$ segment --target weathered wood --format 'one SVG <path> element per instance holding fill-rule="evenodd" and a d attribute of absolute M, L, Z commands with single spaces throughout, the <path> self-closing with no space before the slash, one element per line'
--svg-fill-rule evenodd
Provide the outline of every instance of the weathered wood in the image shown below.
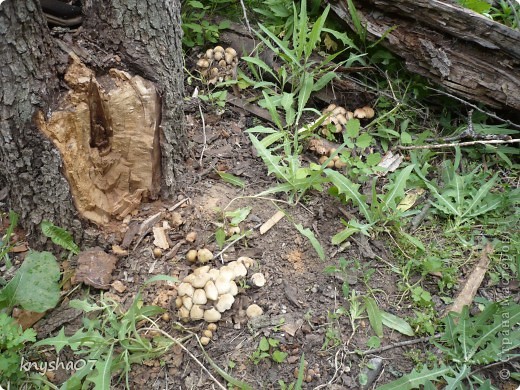
<path fill-rule="evenodd" d="M 421 75 L 442 86 L 448 91 L 462 98 L 483 103 L 493 108 L 520 112 L 520 33 L 485 18 L 448 1 L 404 0 L 372 0 L 368 1 L 354 0 L 361 23 L 366 27 L 368 40 L 374 41 L 384 37 L 381 44 L 395 54 L 403 58 L 407 69 Z M 346 0 L 338 0 L 331 5 L 333 11 L 353 29 L 353 24 Z"/>

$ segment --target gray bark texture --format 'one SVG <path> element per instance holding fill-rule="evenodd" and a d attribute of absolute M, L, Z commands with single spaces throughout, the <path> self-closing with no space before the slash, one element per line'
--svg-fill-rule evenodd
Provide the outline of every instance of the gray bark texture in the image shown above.
<path fill-rule="evenodd" d="M 398 56 L 404 59 L 407 69 L 423 76 L 446 89 L 450 93 L 465 99 L 482 103 L 490 107 L 520 114 L 520 31 L 516 31 L 460 6 L 455 1 L 443 0 L 353 0 L 362 25 L 366 27 L 368 39 L 373 42 L 382 38 L 381 44 Z M 332 10 L 354 30 L 354 24 L 346 0 L 336 0 L 331 5 Z"/>
<path fill-rule="evenodd" d="M 0 185 L 8 187 L 7 206 L 20 214 L 20 222 L 29 234 L 28 238 L 34 247 L 42 247 L 44 240 L 38 225 L 44 218 L 72 232 L 76 241 L 80 243 L 92 237 L 86 228 L 88 224 L 79 218 L 68 184 L 62 173 L 62 158 L 52 142 L 45 138 L 35 126 L 33 119 L 39 110 L 48 115 L 57 102 L 59 95 L 59 81 L 57 56 L 62 55 L 50 34 L 37 0 L 7 0 L 0 5 L 0 171 Z M 180 0 L 121 1 L 86 0 L 84 4 L 84 21 L 80 38 L 71 45 L 94 60 L 87 64 L 102 74 L 115 65 L 113 61 L 103 61 L 107 58 L 116 58 L 119 66 L 154 82 L 161 93 L 162 102 L 161 135 L 161 160 L 162 169 L 161 194 L 163 198 L 171 197 L 176 189 L 175 170 L 179 170 L 186 150 L 186 138 L 183 125 L 182 99 L 183 83 L 183 66 L 181 42 Z M 69 46 L 57 40 L 62 49 Z"/>
<path fill-rule="evenodd" d="M 82 238 L 82 226 L 77 216 L 70 192 L 68 183 L 61 173 L 62 164 L 60 155 L 52 143 L 41 134 L 32 121 L 34 114 L 39 110 L 47 113 L 58 92 L 58 83 L 53 56 L 55 47 L 50 37 L 46 23 L 39 8 L 39 3 L 34 0 L 6 1 L 0 5 L 0 83 L 0 182 L 8 187 L 8 206 L 19 214 L 21 223 L 28 233 L 28 237 L 36 247 L 44 243 L 38 224 L 45 219 L 49 220 L 72 231 L 76 239 Z"/>

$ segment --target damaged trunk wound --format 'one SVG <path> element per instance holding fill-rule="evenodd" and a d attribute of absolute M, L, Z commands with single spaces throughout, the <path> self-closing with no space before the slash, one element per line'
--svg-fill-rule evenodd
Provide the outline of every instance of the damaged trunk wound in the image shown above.
<path fill-rule="evenodd" d="M 143 199 L 155 199 L 160 191 L 161 168 L 160 164 L 159 131 L 161 104 L 156 88 L 152 82 L 116 69 L 110 69 L 109 74 L 98 77 L 76 57 L 72 56 L 71 62 L 65 76 L 65 80 L 70 89 L 61 99 L 57 110 L 53 112 L 47 121 L 41 112 L 36 123 L 43 133 L 55 143 L 63 158 L 63 172 L 69 183 L 77 209 L 81 216 L 99 225 L 107 225 L 113 218 L 122 219 L 138 207 Z"/>

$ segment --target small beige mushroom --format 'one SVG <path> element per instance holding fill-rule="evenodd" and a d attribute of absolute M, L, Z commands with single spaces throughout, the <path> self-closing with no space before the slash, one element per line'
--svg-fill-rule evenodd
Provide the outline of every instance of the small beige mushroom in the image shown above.
<path fill-rule="evenodd" d="M 215 47 L 214 50 L 215 52 L 219 52 L 224 53 L 225 51 L 223 47 L 219 45 Z"/>
<path fill-rule="evenodd" d="M 348 120 L 347 119 L 344 114 L 338 114 L 336 117 L 338 123 L 344 125 L 346 124 Z"/>
<path fill-rule="evenodd" d="M 233 227 L 229 227 L 226 233 L 227 233 L 227 236 L 232 236 L 236 234 L 240 234 L 240 227 L 236 226 L 231 226 Z"/>
<path fill-rule="evenodd" d="M 219 269 L 213 268 L 209 270 L 208 274 L 209 274 L 212 281 L 215 281 L 220 274 L 220 271 L 218 270 Z"/>
<path fill-rule="evenodd" d="M 178 296 L 182 297 L 185 296 L 192 296 L 194 291 L 194 290 L 193 286 L 189 283 L 184 282 L 180 284 L 177 290 Z"/>
<path fill-rule="evenodd" d="M 350 120 L 354 118 L 354 113 L 350 111 L 348 111 L 345 116 L 346 116 L 347 119 Z"/>
<path fill-rule="evenodd" d="M 203 249 L 199 249 L 197 253 L 197 258 L 199 262 L 203 264 L 209 262 L 213 257 L 213 256 L 212 252 L 205 248 L 201 248 Z"/>
<path fill-rule="evenodd" d="M 211 339 L 213 336 L 213 332 L 211 330 L 207 329 L 206 329 L 204 330 L 203 330 L 202 334 L 203 336 Z"/>
<path fill-rule="evenodd" d="M 200 58 L 197 62 L 197 66 L 200 68 L 204 69 L 208 68 L 210 64 L 209 64 L 208 60 L 204 58 Z"/>
<path fill-rule="evenodd" d="M 260 287 L 264 286 L 266 282 L 265 277 L 262 273 L 256 273 L 251 276 L 251 281 L 256 287 Z"/>
<path fill-rule="evenodd" d="M 341 114 L 345 115 L 347 111 L 346 110 L 346 109 L 340 106 L 338 106 L 331 112 L 335 115 Z"/>
<path fill-rule="evenodd" d="M 233 47 L 229 47 L 225 49 L 225 52 L 233 56 L 234 57 L 238 56 L 236 51 Z"/>
<path fill-rule="evenodd" d="M 229 281 L 230 285 L 229 293 L 234 296 L 236 296 L 238 293 L 238 288 L 237 284 L 233 281 Z"/>
<path fill-rule="evenodd" d="M 214 50 L 210 48 L 210 49 L 207 50 L 205 54 L 206 58 L 210 60 L 213 59 L 214 51 Z"/>
<path fill-rule="evenodd" d="M 191 283 L 194 288 L 203 288 L 206 284 L 211 278 L 209 274 L 207 273 L 202 273 L 204 274 L 199 274 L 194 277 Z"/>
<path fill-rule="evenodd" d="M 353 114 L 354 118 L 357 118 L 362 119 L 366 117 L 366 113 L 365 112 L 362 108 L 359 108 L 355 110 Z"/>
<path fill-rule="evenodd" d="M 218 68 L 214 67 L 210 69 L 209 74 L 212 77 L 217 77 L 219 73 L 219 72 Z"/>
<path fill-rule="evenodd" d="M 234 269 L 228 266 L 224 266 L 219 269 L 220 275 L 220 277 L 226 278 L 228 280 L 232 280 L 235 278 L 235 274 Z"/>
<path fill-rule="evenodd" d="M 193 303 L 192 297 L 188 296 L 184 296 L 183 298 L 182 296 L 182 303 L 183 307 L 184 307 L 188 310 L 192 309 Z"/>
<path fill-rule="evenodd" d="M 200 339 L 200 343 L 204 346 L 208 345 L 211 339 L 205 336 L 202 336 Z"/>
<path fill-rule="evenodd" d="M 243 256 L 245 257 L 239 257 L 237 260 L 237 262 L 239 262 L 243 263 L 246 268 L 250 268 L 256 264 L 256 261 L 251 258 L 247 257 Z"/>
<path fill-rule="evenodd" d="M 335 131 L 333 132 L 338 133 L 339 133 L 343 130 L 343 126 L 341 124 L 337 123 L 335 126 Z"/>
<path fill-rule="evenodd" d="M 188 319 L 190 315 L 190 309 L 189 311 L 186 307 L 182 306 L 178 311 L 178 316 L 182 319 Z"/>
<path fill-rule="evenodd" d="M 226 63 L 228 64 L 232 64 L 233 60 L 234 60 L 235 56 L 230 53 L 226 52 L 224 56 L 225 60 Z"/>
<path fill-rule="evenodd" d="M 193 249 L 191 250 L 189 250 L 186 255 L 186 259 L 191 263 L 195 263 L 197 259 L 197 251 Z"/>
<path fill-rule="evenodd" d="M 218 291 L 219 295 L 228 293 L 230 290 L 231 286 L 230 281 L 228 278 L 222 276 L 222 275 L 218 275 L 220 276 L 215 280 L 215 285 Z"/>
<path fill-rule="evenodd" d="M 237 262 L 232 266 L 230 266 L 234 274 L 234 276 L 232 279 L 243 277 L 245 277 L 247 274 L 247 269 L 243 263 L 239 263 Z"/>
<path fill-rule="evenodd" d="M 199 275 L 208 273 L 210 269 L 210 266 L 208 265 L 204 266 L 202 266 L 195 269 L 193 272 L 194 275 Z"/>
<path fill-rule="evenodd" d="M 205 291 L 202 289 L 195 289 L 192 299 L 194 304 L 201 305 L 203 305 L 207 303 L 207 299 Z"/>
<path fill-rule="evenodd" d="M 220 61 L 224 56 L 224 53 L 219 51 L 215 51 L 214 54 L 214 58 L 216 61 Z"/>
<path fill-rule="evenodd" d="M 204 319 L 205 321 L 210 323 L 219 321 L 221 318 L 221 313 L 214 308 L 212 308 L 210 309 L 205 311 L 204 314 Z"/>
<path fill-rule="evenodd" d="M 182 298 L 179 296 L 178 296 L 175 301 L 175 305 L 178 310 L 181 306 L 183 306 Z"/>
<path fill-rule="evenodd" d="M 337 106 L 334 104 L 330 104 L 323 112 L 323 113 L 332 112 Z"/>
<path fill-rule="evenodd" d="M 224 68 L 226 67 L 227 63 L 225 59 L 223 59 L 218 62 L 219 67 Z"/>
<path fill-rule="evenodd" d="M 204 288 L 205 293 L 208 300 L 213 300 L 213 301 L 218 299 L 218 291 L 213 281 L 211 280 L 209 280 L 206 284 Z"/>
<path fill-rule="evenodd" d="M 263 311 L 261 307 L 256 304 L 251 304 L 246 310 L 246 314 L 249 319 L 251 319 L 259 316 L 263 314 Z"/>
<path fill-rule="evenodd" d="M 230 309 L 235 299 L 234 298 L 232 294 L 226 293 L 228 294 L 224 294 L 220 295 L 218 300 L 216 304 L 215 303 L 215 308 L 221 313 L 225 311 Z"/>
<path fill-rule="evenodd" d="M 343 168 L 347 166 L 347 164 L 340 159 L 339 159 L 334 162 L 334 164 L 335 168 L 339 169 Z"/>
<path fill-rule="evenodd" d="M 204 316 L 204 310 L 198 305 L 193 305 L 190 311 L 189 315 L 192 320 L 201 320 Z"/>
<path fill-rule="evenodd" d="M 369 119 L 373 118 L 375 114 L 374 110 L 370 107 L 368 106 L 366 106 L 362 108 L 365 113 L 365 117 L 368 119 Z"/>
<path fill-rule="evenodd" d="M 213 323 L 209 323 L 211 324 L 208 324 L 207 329 L 213 332 L 215 332 L 217 329 L 217 325 Z"/>

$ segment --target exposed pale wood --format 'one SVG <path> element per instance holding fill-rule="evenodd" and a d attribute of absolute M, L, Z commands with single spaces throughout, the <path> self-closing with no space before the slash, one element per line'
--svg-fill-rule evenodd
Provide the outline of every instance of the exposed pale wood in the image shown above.
<path fill-rule="evenodd" d="M 518 39 L 518 33 L 467 10 L 463 10 L 452 2 L 444 1 L 432 1 L 400 0 L 396 2 L 384 0 L 361 1 L 354 0 L 361 23 L 366 27 L 369 40 L 374 41 L 384 37 L 381 44 L 403 59 L 408 70 L 421 75 L 442 86 L 453 94 L 466 99 L 483 103 L 497 109 L 507 109 L 520 112 L 520 65 L 519 57 L 520 45 L 511 43 Z M 353 26 L 346 0 L 339 0 L 332 4 L 332 10 L 352 28 Z"/>

